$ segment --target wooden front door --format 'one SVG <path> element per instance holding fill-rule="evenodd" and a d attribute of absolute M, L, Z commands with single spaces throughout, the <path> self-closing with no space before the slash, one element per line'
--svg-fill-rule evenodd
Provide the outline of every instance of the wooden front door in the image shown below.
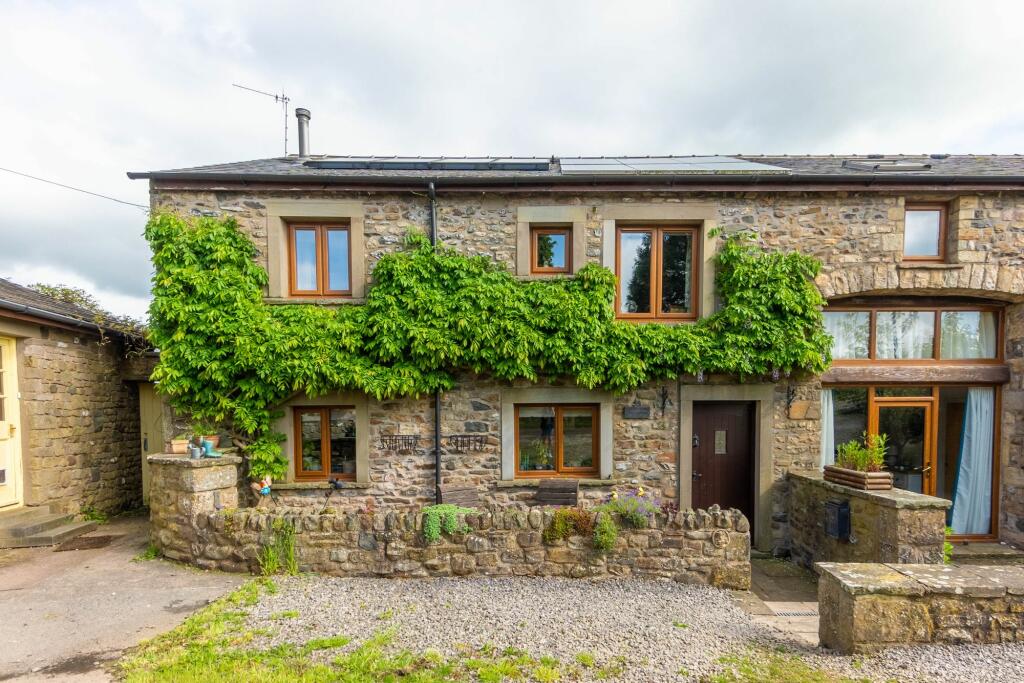
<path fill-rule="evenodd" d="M 9 507 L 22 503 L 21 458 L 20 448 L 19 415 L 20 408 L 18 400 L 15 346 L 15 339 L 0 338 L 0 507 Z"/>
<path fill-rule="evenodd" d="M 693 439 L 692 500 L 695 508 L 706 509 L 715 503 L 724 508 L 738 508 L 746 515 L 753 527 L 754 521 L 754 483 L 755 477 L 754 436 L 755 426 L 753 402 L 694 402 L 693 407 Z"/>
<path fill-rule="evenodd" d="M 141 436 L 140 448 L 141 452 L 141 466 L 143 494 L 143 502 L 148 505 L 149 497 L 150 474 L 147 457 L 151 454 L 164 452 L 163 404 L 152 383 L 142 382 L 139 385 L 139 400 Z"/>

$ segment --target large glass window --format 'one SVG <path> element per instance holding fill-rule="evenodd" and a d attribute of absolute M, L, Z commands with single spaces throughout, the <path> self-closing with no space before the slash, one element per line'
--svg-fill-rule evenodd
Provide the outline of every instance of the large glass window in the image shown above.
<path fill-rule="evenodd" d="M 518 476 L 595 476 L 598 469 L 598 407 L 594 405 L 557 405 L 519 405 L 515 406 L 516 432 L 516 472 Z"/>
<path fill-rule="evenodd" d="M 946 210 L 943 205 L 930 205 L 908 204 L 905 213 L 905 227 L 904 258 L 910 260 L 942 260 L 944 256 Z"/>
<path fill-rule="evenodd" d="M 876 359 L 922 359 L 934 357 L 935 312 L 931 311 L 878 311 L 876 315 Z"/>
<path fill-rule="evenodd" d="M 354 479 L 356 459 L 356 421 L 355 408 L 350 406 L 332 406 L 328 407 L 304 407 L 295 409 L 294 439 L 295 443 L 295 474 L 297 479 Z"/>
<path fill-rule="evenodd" d="M 941 316 L 941 344 L 940 359 L 996 359 L 997 331 L 997 317 L 995 311 L 942 311 Z"/>
<path fill-rule="evenodd" d="M 987 362 L 1001 358 L 999 342 L 1000 310 L 994 307 L 971 308 L 958 306 L 912 309 L 852 307 L 847 310 L 838 305 L 824 311 L 825 330 L 833 337 L 832 357 L 835 363 L 869 360 L 898 362 L 905 361 L 929 361 Z"/>
<path fill-rule="evenodd" d="M 629 318 L 652 319 L 696 318 L 697 237 L 698 232 L 696 228 L 664 227 L 620 228 L 618 232 L 618 315 Z"/>
<path fill-rule="evenodd" d="M 293 225 L 289 227 L 290 261 L 290 294 L 301 296 L 345 296 L 351 293 L 350 229 L 346 226 L 334 225 Z"/>
<path fill-rule="evenodd" d="M 869 359 L 870 339 L 870 312 L 864 311 L 826 311 L 824 315 L 825 329 L 833 337 L 832 358 L 837 359 Z"/>

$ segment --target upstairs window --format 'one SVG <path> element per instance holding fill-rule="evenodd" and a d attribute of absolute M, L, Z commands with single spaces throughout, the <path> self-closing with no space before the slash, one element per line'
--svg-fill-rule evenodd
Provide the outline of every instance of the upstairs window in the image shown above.
<path fill-rule="evenodd" d="M 289 226 L 290 269 L 289 278 L 290 294 L 296 296 L 351 296 L 351 253 L 350 230 L 348 225 L 328 224 L 297 224 Z"/>
<path fill-rule="evenodd" d="M 991 361 L 999 359 L 999 328 L 1000 312 L 998 308 L 966 308 L 952 307 L 909 309 L 837 309 L 829 307 L 824 313 L 825 329 L 833 338 L 832 356 L 835 362 L 878 361 L 911 362 L 934 361 Z"/>
<path fill-rule="evenodd" d="M 572 227 L 531 226 L 531 263 L 530 270 L 531 274 L 544 274 L 571 273 L 572 237 Z"/>
<path fill-rule="evenodd" d="M 356 447 L 356 419 L 355 408 L 350 406 L 332 406 L 328 407 L 303 407 L 294 409 L 295 475 L 297 480 L 355 479 Z"/>
<path fill-rule="evenodd" d="M 913 204 L 906 204 L 905 219 L 904 259 L 920 261 L 943 261 L 945 256 L 946 223 L 947 217 L 946 206 L 939 204 Z"/>
<path fill-rule="evenodd" d="M 637 227 L 619 228 L 617 232 L 617 274 L 618 278 L 617 309 L 619 317 L 630 319 L 695 319 L 697 315 L 697 275 L 698 269 L 697 228 L 675 227 Z"/>

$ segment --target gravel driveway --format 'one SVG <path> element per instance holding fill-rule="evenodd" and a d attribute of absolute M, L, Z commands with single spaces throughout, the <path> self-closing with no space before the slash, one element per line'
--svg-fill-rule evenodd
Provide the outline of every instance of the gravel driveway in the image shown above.
<path fill-rule="evenodd" d="M 552 578 L 451 579 L 413 580 L 297 577 L 279 580 L 279 592 L 265 596 L 250 611 L 250 625 L 274 632 L 261 646 L 283 642 L 302 643 L 314 638 L 347 635 L 359 642 L 383 629 L 396 629 L 395 645 L 418 653 L 430 649 L 455 655 L 462 646 L 514 647 L 571 663 L 579 653 L 590 653 L 600 665 L 624 656 L 627 667 L 621 681 L 680 681 L 714 672 L 722 655 L 747 652 L 751 647 L 786 648 L 809 664 L 859 679 L 870 677 L 877 680 L 994 681 L 1024 680 L 1024 645 L 933 647 L 893 650 L 870 659 L 842 657 L 794 643 L 770 626 L 754 623 L 727 591 L 648 580 L 605 580 L 593 582 Z"/>

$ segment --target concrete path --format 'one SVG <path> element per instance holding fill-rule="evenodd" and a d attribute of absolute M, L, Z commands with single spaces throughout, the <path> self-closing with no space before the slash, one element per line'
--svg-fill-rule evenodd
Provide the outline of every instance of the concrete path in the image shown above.
<path fill-rule="evenodd" d="M 117 519 L 87 535 L 121 536 L 102 549 L 55 552 L 52 547 L 0 551 L 0 680 L 39 681 L 110 681 L 104 668 L 126 649 L 147 638 L 175 627 L 194 611 L 239 585 L 245 576 L 201 571 L 161 560 L 132 562 L 148 544 L 148 521 L 144 518 Z"/>
<path fill-rule="evenodd" d="M 736 594 L 736 599 L 742 608 L 750 614 L 755 622 L 771 625 L 780 631 L 796 645 L 818 646 L 818 623 L 817 580 L 813 573 L 787 561 L 771 559 L 752 559 L 752 586 L 749 592 Z"/>

